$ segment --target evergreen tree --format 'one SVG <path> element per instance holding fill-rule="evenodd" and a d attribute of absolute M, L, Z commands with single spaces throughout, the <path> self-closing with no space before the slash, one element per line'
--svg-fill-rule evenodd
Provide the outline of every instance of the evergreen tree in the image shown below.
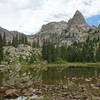
<path fill-rule="evenodd" d="M 41 47 L 40 46 L 39 41 L 39 37 L 37 40 L 37 48 Z"/>
<path fill-rule="evenodd" d="M 13 45 L 12 44 L 11 41 L 8 41 L 7 44 L 9 46 Z"/>
<path fill-rule="evenodd" d="M 87 56 L 87 62 L 93 62 L 94 60 L 94 50 L 92 45 L 90 45 L 87 51 L 88 51 L 87 54 L 88 58 Z"/>
<path fill-rule="evenodd" d="M 16 47 L 15 46 L 15 37 L 13 37 L 12 44 L 12 46 Z"/>
<path fill-rule="evenodd" d="M 19 43 L 18 36 L 17 34 L 14 38 L 13 36 L 12 45 L 12 46 L 17 47 Z"/>
<path fill-rule="evenodd" d="M 53 43 L 49 43 L 48 48 L 48 61 L 49 63 L 54 62 L 55 62 L 57 58 L 56 55 L 56 49 Z"/>
<path fill-rule="evenodd" d="M 96 55 L 95 58 L 97 62 L 100 62 L 100 42 L 99 45 L 96 51 Z"/>
<path fill-rule="evenodd" d="M 64 60 L 66 60 L 66 47 L 65 46 L 61 46 L 60 50 L 61 54 L 60 52 L 61 56 L 61 58 Z M 57 53 L 57 55 L 58 55 L 58 54 Z"/>
<path fill-rule="evenodd" d="M 42 56 L 44 60 L 47 60 L 47 54 L 48 56 L 47 48 L 48 50 L 47 46 L 46 41 L 43 42 L 42 51 Z"/>
<path fill-rule="evenodd" d="M 36 44 L 33 40 L 32 45 L 32 47 L 35 48 L 36 46 Z"/>
<path fill-rule="evenodd" d="M 6 34 L 4 32 L 3 39 L 3 46 L 6 46 Z"/>
<path fill-rule="evenodd" d="M 27 36 L 24 36 L 24 44 L 28 44 Z"/>
<path fill-rule="evenodd" d="M 1 34 L 0 37 L 0 64 L 3 59 L 3 42 Z"/>
<path fill-rule="evenodd" d="M 56 49 L 53 43 L 48 43 L 47 45 L 45 41 L 42 48 L 42 55 L 43 59 L 48 61 L 48 63 L 50 63 L 55 62 L 57 58 L 56 53 Z"/>

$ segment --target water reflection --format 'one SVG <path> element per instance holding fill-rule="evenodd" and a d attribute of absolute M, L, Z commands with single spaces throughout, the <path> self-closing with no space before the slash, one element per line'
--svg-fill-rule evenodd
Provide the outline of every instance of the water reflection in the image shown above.
<path fill-rule="evenodd" d="M 1 88 L 3 84 L 2 85 L 3 81 L 3 74 L 4 76 L 3 72 L 0 72 L 0 88 Z M 4 100 L 4 95 L 2 94 L 0 94 L 0 100 Z"/>
<path fill-rule="evenodd" d="M 3 72 L 0 72 L 0 87 L 2 87 L 3 77 Z"/>
<path fill-rule="evenodd" d="M 49 84 L 52 83 L 50 84 L 56 83 L 68 81 L 65 79 L 70 78 L 74 78 L 72 77 L 81 78 L 87 78 L 91 77 L 98 76 L 100 75 L 100 68 L 98 67 L 75 67 L 71 66 L 73 67 L 67 67 L 69 68 L 62 69 L 55 67 L 50 67 L 46 70 L 48 71 L 44 71 L 42 76 L 43 82 L 48 84 L 49 82 Z"/>

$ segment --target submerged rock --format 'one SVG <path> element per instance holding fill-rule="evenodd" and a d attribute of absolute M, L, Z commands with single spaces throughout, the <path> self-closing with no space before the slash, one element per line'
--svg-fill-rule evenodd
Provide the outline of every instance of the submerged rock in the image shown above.
<path fill-rule="evenodd" d="M 9 97 L 14 98 L 21 96 L 20 95 L 20 94 L 19 90 L 15 89 L 9 89 L 5 91 L 5 96 L 11 98 Z"/>
<path fill-rule="evenodd" d="M 9 89 L 5 87 L 1 87 L 0 89 L 0 93 L 5 93 L 6 89 L 7 90 Z"/>
<path fill-rule="evenodd" d="M 33 91 L 26 91 L 24 94 L 24 96 L 32 96 L 33 95 Z"/>

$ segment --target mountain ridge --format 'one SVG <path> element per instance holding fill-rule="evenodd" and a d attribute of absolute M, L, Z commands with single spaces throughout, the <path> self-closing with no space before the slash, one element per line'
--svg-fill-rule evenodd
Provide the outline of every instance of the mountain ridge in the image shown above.
<path fill-rule="evenodd" d="M 5 34 L 7 42 L 8 41 L 12 41 L 13 37 L 15 37 L 17 34 L 20 38 L 22 34 L 25 35 L 25 34 L 17 31 L 10 31 L 2 27 L 0 27 L 0 35 L 4 36 L 3 35 Z M 26 35 L 26 36 L 27 36 L 28 35 Z"/>
<path fill-rule="evenodd" d="M 99 29 L 99 26 L 98 29 L 96 27 L 92 26 L 90 26 L 87 24 L 85 19 L 81 12 L 77 10 L 74 15 L 68 22 L 66 21 L 55 22 L 51 22 L 47 24 L 42 26 L 40 32 L 39 32 L 32 36 L 33 42 L 39 42 L 40 46 L 44 45 L 43 44 L 43 41 L 46 40 L 47 40 L 59 45 L 70 45 L 75 42 L 84 42 L 89 35 L 90 35 Z"/>
<path fill-rule="evenodd" d="M 84 17 L 81 12 L 77 10 L 74 15 L 71 19 L 68 20 L 70 21 L 51 22 L 42 26 L 40 30 L 41 31 L 33 35 L 25 35 L 28 37 L 28 41 L 32 44 L 32 42 L 38 42 L 40 46 L 42 46 L 44 41 L 44 40 L 55 43 L 56 44 L 61 46 L 62 45 L 70 45 L 74 43 L 75 42 L 84 42 L 88 36 L 96 32 L 98 32 L 98 36 L 100 33 L 100 24 L 98 27 L 94 26 L 89 26 L 86 21 Z M 21 36 L 21 34 L 25 34 L 24 35 L 26 34 L 16 31 L 10 31 L 1 27 L 0 28 L 0 33 L 2 36 L 5 32 L 7 39 L 7 41 L 11 41 L 12 40 L 14 36 L 18 35 Z"/>

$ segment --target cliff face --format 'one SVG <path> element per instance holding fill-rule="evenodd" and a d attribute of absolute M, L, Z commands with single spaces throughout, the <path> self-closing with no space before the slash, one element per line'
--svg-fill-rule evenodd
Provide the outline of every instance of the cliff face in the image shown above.
<path fill-rule="evenodd" d="M 99 23 L 98 29 L 100 30 L 100 25 Z"/>
<path fill-rule="evenodd" d="M 77 10 L 73 17 L 74 18 L 72 18 L 67 22 L 62 21 L 60 22 L 52 22 L 42 26 L 42 27 L 39 33 L 36 34 L 32 36 L 33 41 L 38 42 L 39 42 L 42 47 L 42 45 L 44 40 L 46 40 L 56 43 L 54 44 L 65 45 L 69 45 L 75 42 L 84 42 L 87 37 L 91 34 L 95 32 L 97 29 L 96 27 L 92 26 L 92 27 L 87 24 L 84 17 L 81 12 Z"/>
<path fill-rule="evenodd" d="M 68 25 L 69 29 L 75 31 L 77 28 L 79 31 L 84 32 L 84 31 L 87 32 L 89 31 L 90 27 L 86 22 L 84 17 L 81 12 L 77 10 L 75 14 L 72 19 L 71 18 L 68 22 Z M 80 29 L 81 30 L 79 30 L 79 29 Z"/>
<path fill-rule="evenodd" d="M 80 13 L 82 12 L 76 11 L 75 16 L 74 14 L 73 18 L 68 21 L 68 26 L 83 25 L 87 25 L 85 20 L 82 14 Z"/>
<path fill-rule="evenodd" d="M 3 35 L 5 33 L 7 40 L 9 40 L 13 38 L 13 34 L 9 31 L 1 27 L 0 28 L 0 34 Z"/>
<path fill-rule="evenodd" d="M 0 28 L 0 33 L 3 37 L 4 33 L 6 35 L 6 39 L 7 41 L 11 41 L 13 38 L 13 36 L 14 38 L 17 34 L 20 38 L 22 34 L 26 35 L 23 33 L 21 33 L 17 31 L 10 31 L 1 27 Z"/>
<path fill-rule="evenodd" d="M 62 21 L 60 22 L 52 22 L 42 26 L 42 27 L 39 33 L 38 33 L 34 35 L 33 35 L 32 39 L 34 40 L 32 41 L 39 42 L 40 45 L 42 45 L 44 40 L 46 40 L 54 42 L 54 40 L 56 44 L 58 40 L 58 37 L 59 39 L 62 34 L 62 32 L 68 28 L 67 22 Z"/>
<path fill-rule="evenodd" d="M 68 27 L 67 22 L 62 21 L 60 22 L 53 22 L 46 24 L 48 25 L 43 25 L 40 32 L 44 32 L 53 33 L 57 33 L 58 31 L 58 34 L 61 34 L 62 30 L 66 29 Z"/>

